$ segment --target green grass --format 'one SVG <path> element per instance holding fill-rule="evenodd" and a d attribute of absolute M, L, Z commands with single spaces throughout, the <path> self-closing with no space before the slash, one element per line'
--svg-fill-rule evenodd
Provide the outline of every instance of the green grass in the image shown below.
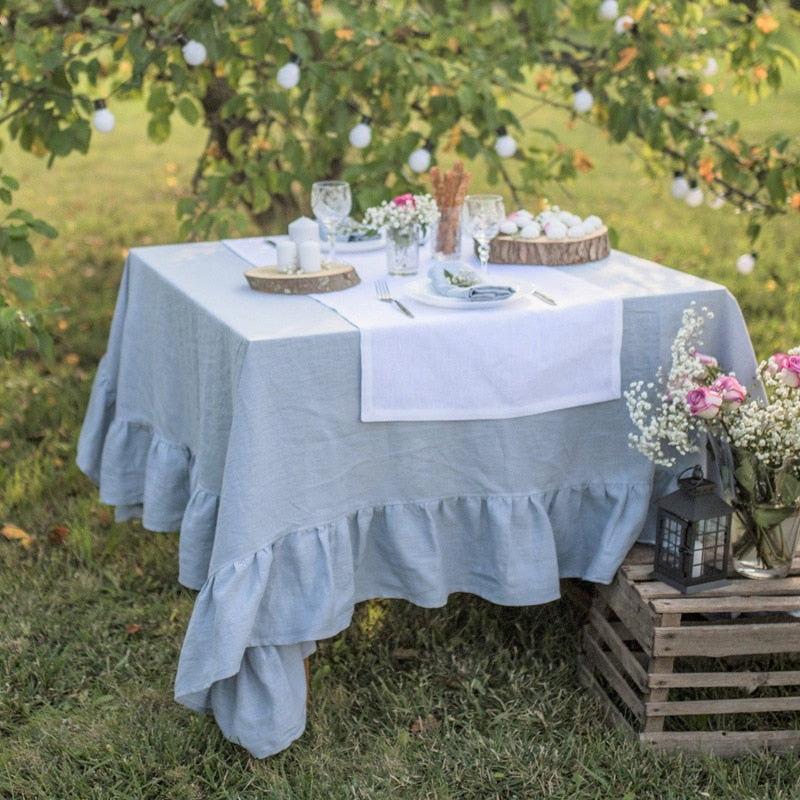
<path fill-rule="evenodd" d="M 54 321 L 57 359 L 49 368 L 27 352 L 0 368 L 0 524 L 15 524 L 33 536 L 29 549 L 0 538 L 0 798 L 50 800 L 54 798 L 460 798 L 793 798 L 800 778 L 800 759 L 767 754 L 730 760 L 654 755 L 602 727 L 600 710 L 577 682 L 574 662 L 582 616 L 566 601 L 530 608 L 500 608 L 468 596 L 454 597 L 444 609 L 422 610 L 397 601 L 364 604 L 349 629 L 321 646 L 312 660 L 312 706 L 306 734 L 284 753 L 259 762 L 222 738 L 212 719 L 188 712 L 172 700 L 172 682 L 194 595 L 177 584 L 177 537 L 151 534 L 136 524 L 118 525 L 74 464 L 76 442 L 94 372 L 105 345 L 127 247 L 176 240 L 175 200 L 189 179 L 202 132 L 181 127 L 164 147 L 146 143 L 141 112 L 133 105 L 116 109 L 118 124 L 112 135 L 95 137 L 91 153 L 48 169 L 30 157 L 7 151 L 8 169 L 26 182 L 19 201 L 61 228 L 60 238 L 40 244 L 38 261 L 24 272 L 36 276 L 42 295 L 71 308 Z M 732 263 L 747 247 L 742 220 L 726 211 L 691 210 L 669 199 L 666 184 L 651 185 L 632 163 L 624 149 L 607 148 L 595 131 L 580 127 L 569 133 L 598 166 L 567 190 L 549 187 L 551 200 L 581 213 L 599 213 L 617 229 L 620 248 L 726 283 L 740 301 L 760 357 L 800 343 L 796 221 L 780 219 L 762 238 L 758 270 L 748 278 L 737 274 Z M 796 127 L 799 87 L 794 83 L 774 108 L 785 129 Z M 767 125 L 777 115 L 745 110 L 750 125 Z M 64 545 L 51 543 L 49 535 L 57 525 L 70 530 Z"/>

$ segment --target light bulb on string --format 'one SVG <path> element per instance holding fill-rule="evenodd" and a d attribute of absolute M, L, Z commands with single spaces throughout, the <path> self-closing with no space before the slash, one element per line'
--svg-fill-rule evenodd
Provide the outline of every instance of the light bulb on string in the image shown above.
<path fill-rule="evenodd" d="M 433 147 L 433 143 L 427 139 L 424 146 L 412 152 L 409 157 L 408 164 L 413 171 L 419 173 L 424 173 L 429 169 L 431 161 Z"/>
<path fill-rule="evenodd" d="M 352 128 L 349 133 L 349 141 L 352 146 L 359 149 L 365 148 L 370 144 L 372 135 L 371 128 L 371 118 L 365 115 L 361 117 L 361 121 Z"/>
<path fill-rule="evenodd" d="M 699 207 L 703 203 L 704 195 L 702 188 L 694 181 L 689 184 L 689 187 L 685 198 L 687 205 L 693 208 Z"/>
<path fill-rule="evenodd" d="M 746 253 L 739 256 L 736 262 L 736 267 L 739 273 L 745 275 L 752 273 L 756 263 L 757 254 L 754 252 Z"/>
<path fill-rule="evenodd" d="M 204 62 L 207 56 L 207 51 L 205 46 L 201 43 L 193 39 L 190 40 L 181 34 L 178 38 L 178 42 L 181 46 L 183 56 L 187 64 L 191 66 L 199 66 Z"/>
<path fill-rule="evenodd" d="M 617 0 L 603 0 L 600 5 L 598 12 L 600 18 L 609 21 L 616 19 L 619 11 L 618 3 Z"/>
<path fill-rule="evenodd" d="M 223 8 L 227 5 L 227 0 L 213 0 L 213 4 L 218 7 Z"/>
<path fill-rule="evenodd" d="M 592 94 L 584 87 L 579 83 L 577 83 L 572 86 L 573 92 L 573 96 L 572 100 L 575 111 L 579 113 L 584 113 L 590 111 L 593 105 L 594 100 Z"/>
<path fill-rule="evenodd" d="M 614 28 L 616 33 L 619 34 L 627 33 L 632 34 L 636 33 L 637 25 L 633 17 L 626 15 L 622 15 L 615 21 Z"/>
<path fill-rule="evenodd" d="M 300 61 L 300 57 L 293 53 L 290 57 L 290 60 L 279 69 L 276 77 L 277 81 L 281 88 L 288 89 L 294 88 L 299 83 L 300 75 L 300 71 L 299 67 Z"/>
<path fill-rule="evenodd" d="M 94 101 L 94 112 L 92 121 L 95 129 L 101 133 L 108 133 L 112 131 L 115 125 L 115 118 L 112 112 L 106 106 L 105 100 L 99 99 Z"/>
<path fill-rule="evenodd" d="M 685 200 L 689 192 L 690 186 L 682 171 L 674 171 L 673 178 L 670 188 L 670 192 L 672 197 L 679 200 L 683 199 Z"/>
<path fill-rule="evenodd" d="M 724 206 L 726 202 L 726 197 L 724 192 L 718 192 L 709 196 L 708 204 L 710 208 L 714 210 L 718 210 Z"/>
<path fill-rule="evenodd" d="M 701 71 L 705 77 L 712 77 L 717 73 L 718 69 L 718 65 L 717 61 L 713 57 L 709 56 L 706 60 L 705 64 Z"/>
<path fill-rule="evenodd" d="M 509 158 L 514 156 L 517 150 L 517 144 L 513 137 L 508 133 L 505 126 L 500 126 L 497 131 L 498 137 L 495 143 L 495 152 L 502 158 Z"/>

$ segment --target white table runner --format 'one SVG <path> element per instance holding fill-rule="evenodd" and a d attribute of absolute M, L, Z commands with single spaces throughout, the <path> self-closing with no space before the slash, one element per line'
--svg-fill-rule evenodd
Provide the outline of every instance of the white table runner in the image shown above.
<path fill-rule="evenodd" d="M 622 299 L 568 273 L 568 269 L 524 266 L 490 265 L 492 282 L 518 284 L 521 292 L 511 300 L 495 307 L 439 308 L 409 296 L 409 283 L 425 280 L 424 262 L 419 275 L 408 278 L 387 276 L 383 251 L 339 254 L 355 266 L 362 283 L 345 291 L 311 295 L 359 328 L 361 335 L 361 419 L 365 421 L 505 419 L 616 399 L 620 396 L 620 355 L 622 332 Z M 261 266 L 275 264 L 275 249 L 260 238 L 225 241 L 226 245 L 250 264 Z M 411 320 L 393 306 L 376 300 L 374 281 L 386 277 L 393 294 L 416 315 Z M 528 293 L 534 287 L 557 301 L 551 307 Z"/>

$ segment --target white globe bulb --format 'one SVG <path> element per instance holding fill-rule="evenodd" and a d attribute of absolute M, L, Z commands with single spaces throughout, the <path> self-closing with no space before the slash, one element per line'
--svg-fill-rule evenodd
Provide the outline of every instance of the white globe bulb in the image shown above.
<path fill-rule="evenodd" d="M 726 199 L 724 193 L 720 192 L 710 195 L 708 203 L 710 207 L 714 210 L 718 210 L 725 205 Z"/>
<path fill-rule="evenodd" d="M 599 8 L 599 15 L 601 19 L 610 21 L 616 19 L 619 9 L 617 0 L 603 0 Z"/>
<path fill-rule="evenodd" d="M 226 6 L 227 4 L 227 0 L 213 0 L 214 5 L 221 8 Z"/>
<path fill-rule="evenodd" d="M 513 157 L 517 150 L 517 144 L 513 137 L 507 133 L 498 137 L 495 144 L 495 150 L 501 158 L 508 158 Z"/>
<path fill-rule="evenodd" d="M 718 67 L 718 63 L 714 58 L 709 56 L 706 61 L 704 68 L 702 70 L 702 74 L 707 77 L 711 77 L 717 73 Z"/>
<path fill-rule="evenodd" d="M 703 203 L 704 195 L 702 188 L 698 186 L 691 186 L 686 194 L 685 201 L 687 205 L 694 208 L 698 207 Z"/>
<path fill-rule="evenodd" d="M 426 172 L 430 166 L 431 158 L 431 154 L 429 150 L 423 147 L 416 150 L 409 155 L 408 163 L 411 169 L 415 172 L 419 173 Z"/>
<path fill-rule="evenodd" d="M 576 112 L 583 113 L 590 111 L 593 105 L 593 96 L 587 89 L 581 88 L 576 91 L 573 96 L 573 106 Z"/>
<path fill-rule="evenodd" d="M 294 87 L 298 84 L 300 76 L 299 66 L 292 61 L 287 63 L 278 70 L 277 77 L 277 81 L 280 86 L 285 89 L 290 89 Z"/>
<path fill-rule="evenodd" d="M 615 22 L 614 27 L 617 34 L 627 33 L 634 29 L 636 24 L 634 18 L 628 15 L 622 15 Z"/>
<path fill-rule="evenodd" d="M 183 57 L 189 66 L 199 66 L 205 61 L 207 54 L 206 48 L 203 44 L 195 40 L 189 40 L 182 48 Z"/>
<path fill-rule="evenodd" d="M 682 173 L 676 173 L 671 184 L 670 191 L 672 197 L 679 200 L 683 199 L 685 200 L 689 192 L 689 184 L 685 177 Z"/>
<path fill-rule="evenodd" d="M 349 141 L 352 146 L 359 149 L 367 148 L 371 141 L 371 127 L 367 124 L 362 122 L 354 126 L 349 133 Z"/>
<path fill-rule="evenodd" d="M 96 130 L 101 133 L 108 133 L 112 131 L 115 125 L 115 118 L 112 112 L 104 107 L 96 109 L 93 116 L 93 125 Z"/>
<path fill-rule="evenodd" d="M 746 275 L 751 273 L 755 266 L 756 258 L 754 253 L 747 253 L 740 256 L 739 257 L 736 262 L 736 267 L 739 273 Z"/>

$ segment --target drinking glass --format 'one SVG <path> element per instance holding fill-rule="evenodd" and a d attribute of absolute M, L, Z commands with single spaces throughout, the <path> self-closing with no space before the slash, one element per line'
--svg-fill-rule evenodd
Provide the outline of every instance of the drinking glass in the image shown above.
<path fill-rule="evenodd" d="M 488 271 L 487 267 L 489 252 L 489 242 L 499 233 L 499 226 L 505 217 L 504 205 L 502 196 L 491 194 L 466 195 L 463 208 L 464 212 L 464 223 L 466 229 L 477 244 L 481 273 L 485 276 Z"/>
<path fill-rule="evenodd" d="M 348 217 L 352 206 L 352 198 L 349 184 L 345 181 L 320 181 L 312 184 L 311 199 L 311 206 L 315 217 L 325 225 L 329 241 L 329 263 L 335 263 L 335 247 L 338 228 L 342 221 Z"/>

